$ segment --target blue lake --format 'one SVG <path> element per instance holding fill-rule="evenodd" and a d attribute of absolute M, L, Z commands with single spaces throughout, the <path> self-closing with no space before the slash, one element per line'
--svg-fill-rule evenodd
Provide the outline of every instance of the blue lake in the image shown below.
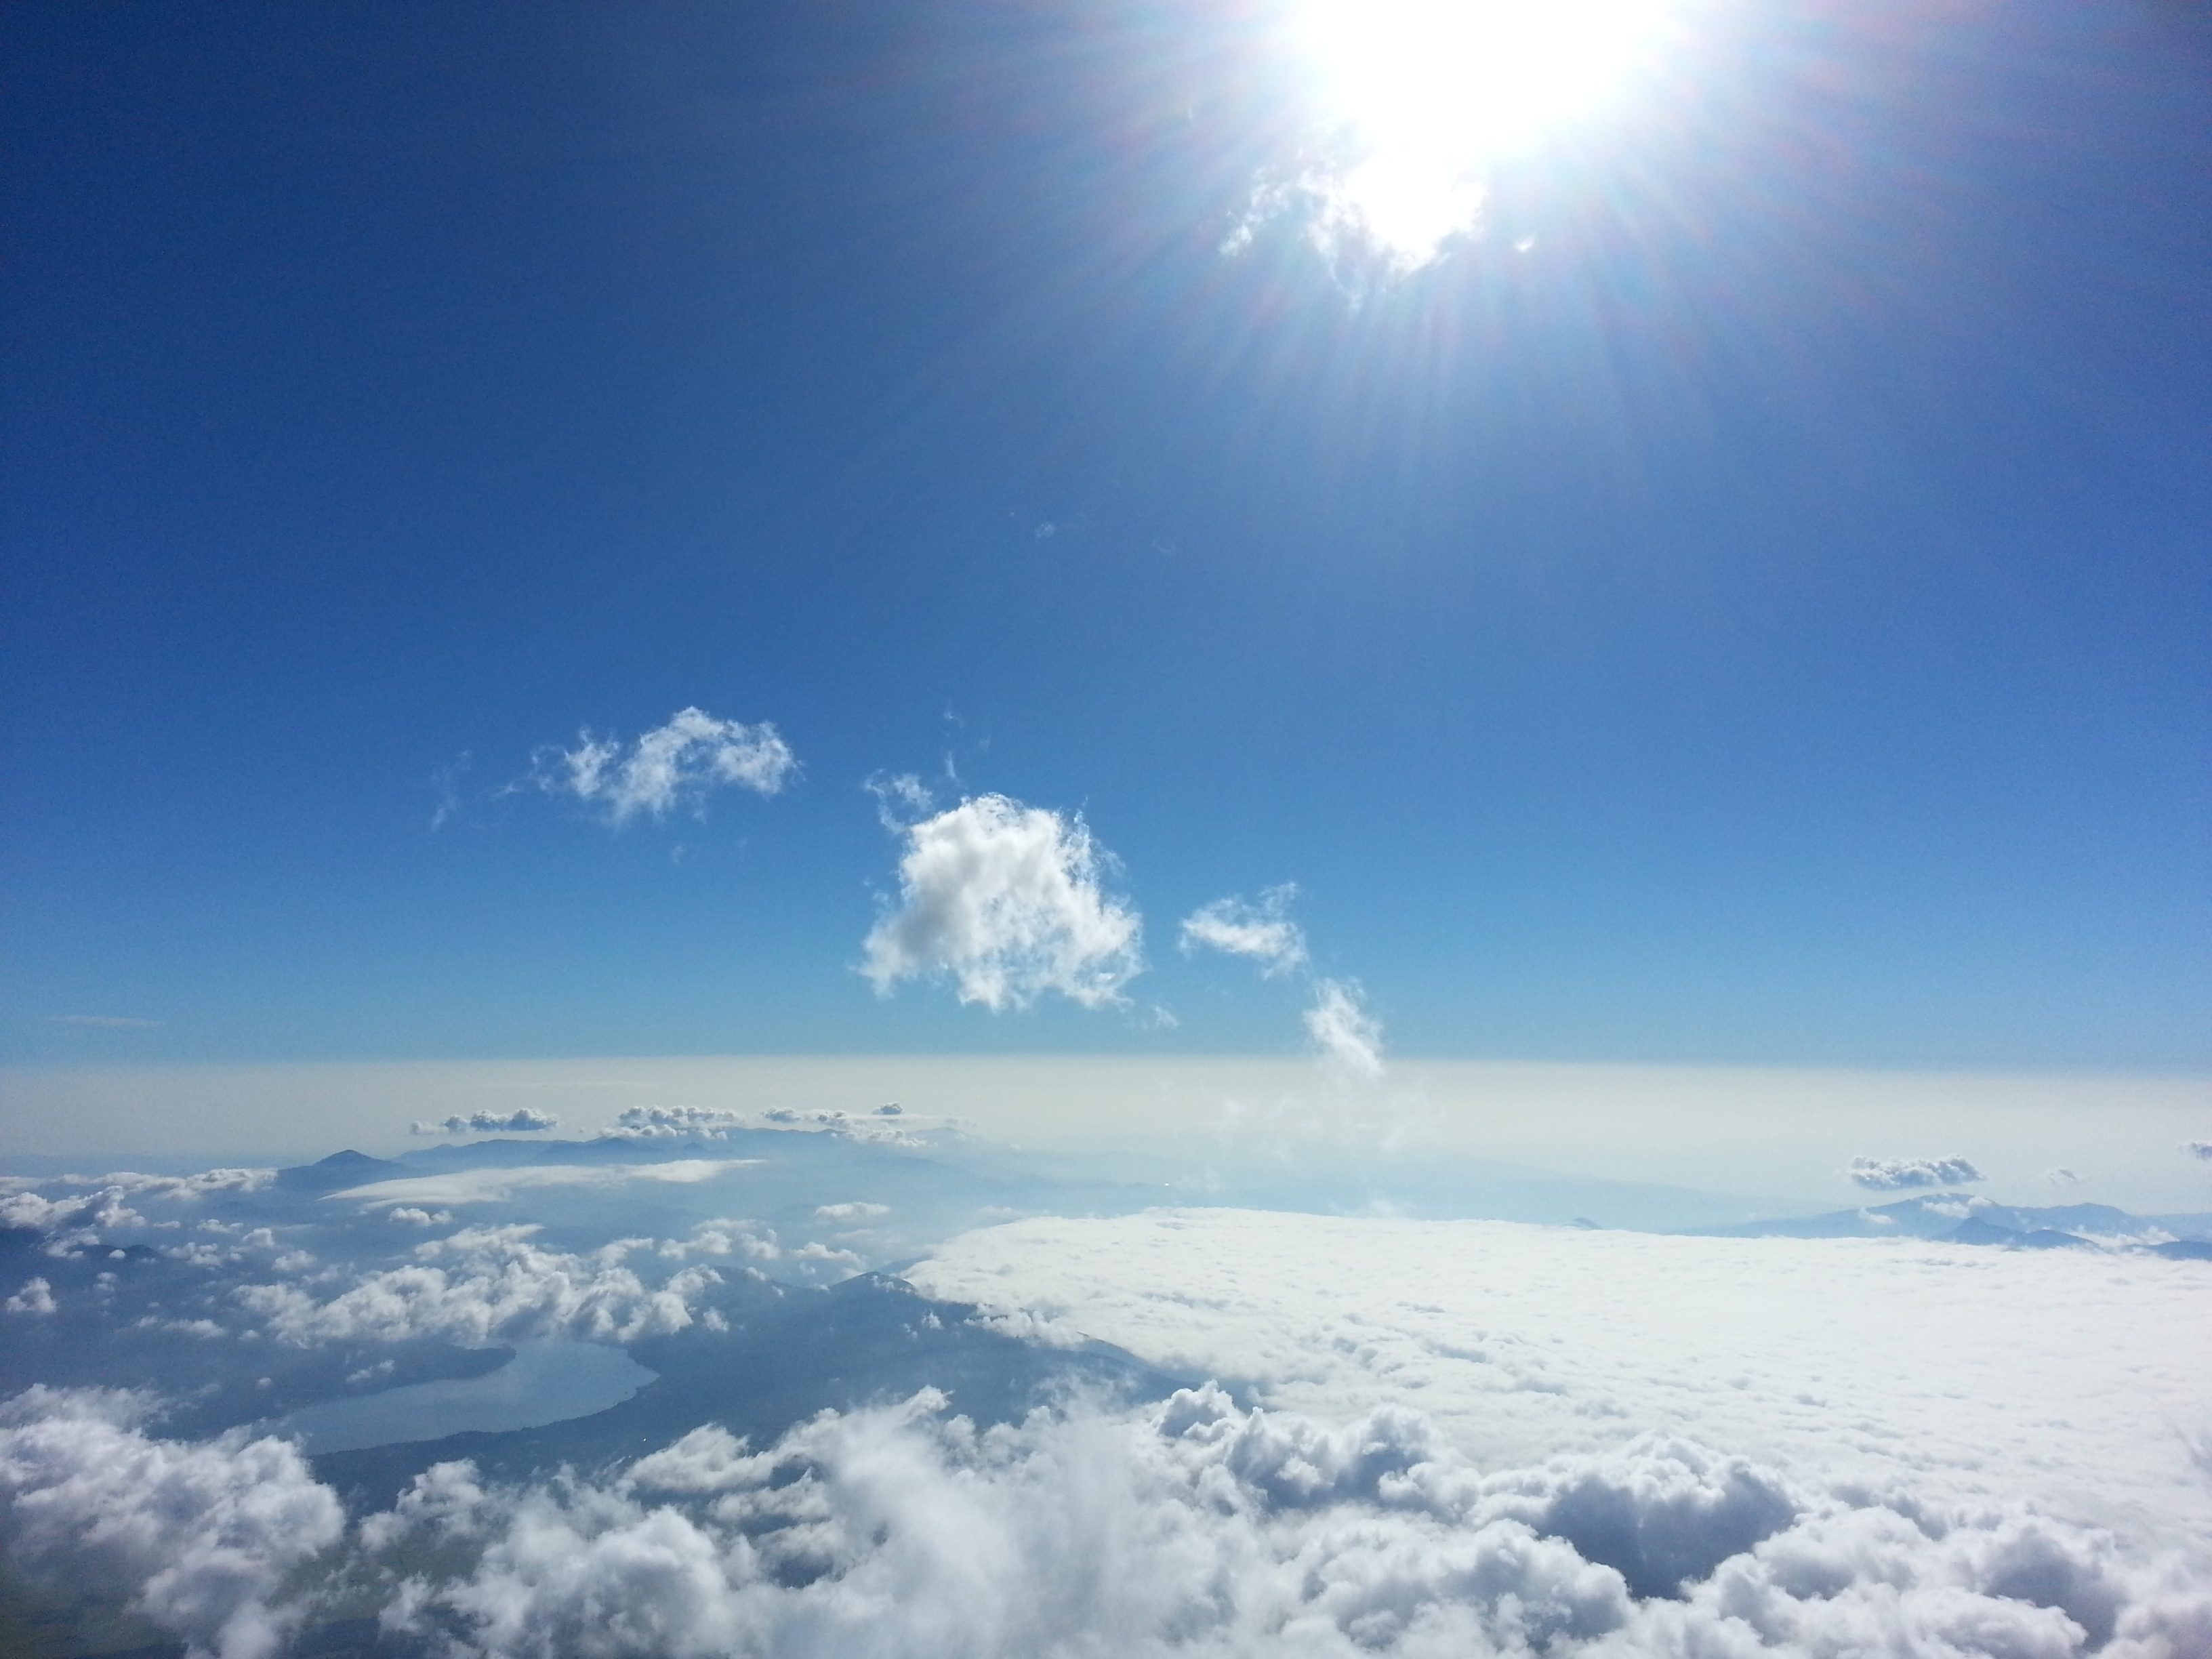
<path fill-rule="evenodd" d="M 616 1347 L 591 1343 L 553 1342 L 520 1346 L 513 1360 L 490 1372 L 468 1378 L 435 1380 L 305 1407 L 268 1425 L 270 1431 L 299 1437 L 310 1455 L 434 1438 L 465 1431 L 504 1431 L 561 1422 L 603 1410 L 629 1397 L 658 1376 Z"/>

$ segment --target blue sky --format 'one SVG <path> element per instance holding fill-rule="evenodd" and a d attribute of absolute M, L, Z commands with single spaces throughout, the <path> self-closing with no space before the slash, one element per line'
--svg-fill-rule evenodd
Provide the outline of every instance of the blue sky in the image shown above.
<path fill-rule="evenodd" d="M 1316 976 L 1358 982 L 1395 1054 L 1618 1060 L 2187 1070 L 2209 1065 L 2205 580 L 2212 421 L 2212 42 L 2185 8 L 2142 3 L 1704 6 L 1654 85 L 1495 167 L 1483 227 L 1400 282 L 1348 281 L 1281 217 L 1234 255 L 1222 246 L 1296 138 L 1288 53 L 1266 8 L 775 3 L 11 6 L 7 24 L 5 360 L 7 1052 L 27 1062 L 896 1050 L 1296 1049 L 1304 985 L 1176 948 L 1176 922 L 1206 902 L 1292 881 Z M 923 978 L 879 998 L 858 970 L 902 854 L 863 781 L 897 774 L 1084 817 L 1146 939 L 1127 1006 L 989 1012 Z M 782 790 L 611 827 L 591 804 L 526 786 L 536 754 L 589 729 L 631 739 L 686 708 L 778 728 L 802 769 Z"/>

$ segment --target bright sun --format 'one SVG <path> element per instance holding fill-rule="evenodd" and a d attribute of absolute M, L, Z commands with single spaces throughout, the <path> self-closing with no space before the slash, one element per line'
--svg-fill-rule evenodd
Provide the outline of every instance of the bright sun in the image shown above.
<path fill-rule="evenodd" d="M 1346 146 L 1343 167 L 1327 184 L 1330 212 L 1373 240 L 1394 264 L 1410 270 L 1434 258 L 1446 238 L 1473 227 L 1481 210 L 1486 161 L 1591 109 L 1650 48 L 1671 0 L 1301 0 L 1296 15 L 1297 43 L 1311 65 L 1327 127 Z"/>

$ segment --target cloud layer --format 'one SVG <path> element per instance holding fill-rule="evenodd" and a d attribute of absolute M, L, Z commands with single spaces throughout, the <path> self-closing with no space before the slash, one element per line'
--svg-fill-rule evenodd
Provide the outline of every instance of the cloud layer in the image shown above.
<path fill-rule="evenodd" d="M 929 1389 L 901 1404 L 819 1416 L 761 1449 L 708 1425 L 605 1477 L 506 1488 L 484 1482 L 469 1463 L 439 1464 L 349 1540 L 354 1583 L 379 1585 L 386 1628 L 434 1640 L 453 1659 L 558 1653 L 625 1659 L 878 1654 L 909 1659 L 1094 1659 L 1126 1655 L 1677 1659 L 1910 1654 L 1916 1659 L 2193 1659 L 2212 1638 L 2212 1589 L 2182 1555 L 2129 1555 L 2108 1534 L 2029 1510 L 1936 1505 L 1912 1493 L 1813 1483 L 1675 1436 L 1646 1436 L 1615 1451 L 1485 1473 L 1438 1441 L 1419 1413 L 1386 1406 L 1339 1422 L 1239 1406 L 1210 1385 L 1132 1413 L 1081 1407 L 979 1432 Z M 84 1397 L 46 1397 L 0 1427 L 0 1473 L 18 1529 L 86 1556 L 105 1547 L 150 1614 L 228 1659 L 260 1659 L 306 1609 L 276 1595 L 285 1571 L 339 1540 L 337 1506 L 281 1443 L 232 1439 L 190 1449 L 154 1440 Z M 103 1539 L 134 1480 L 169 1500 Z"/>
<path fill-rule="evenodd" d="M 1691 1238 L 1485 1222 L 1425 1222 L 1216 1210 L 1155 1212 L 1112 1219 L 1036 1218 L 961 1236 L 907 1274 L 931 1294 L 1064 1326 L 1123 1346 L 1172 1374 L 1237 1380 L 1264 1403 L 1340 1422 L 1389 1402 L 1422 1410 L 1444 1443 L 1483 1468 L 1520 1467 L 1560 1455 L 1610 1455 L 1649 1431 L 1666 1432 L 1821 1480 L 1844 1477 L 1962 1504 L 2002 1505 L 2027 1499 L 2136 1539 L 2179 1540 L 2212 1531 L 2212 1490 L 2189 1448 L 2212 1439 L 2201 1376 L 2204 1265 L 2093 1251 L 2005 1252 L 1917 1241 Z"/>
<path fill-rule="evenodd" d="M 550 749 L 538 756 L 533 777 L 541 787 L 602 805 L 617 826 L 641 814 L 659 820 L 680 809 L 702 811 L 706 797 L 719 787 L 738 786 L 766 796 L 778 793 L 799 770 L 796 757 L 772 724 L 720 720 L 693 706 L 677 712 L 665 726 L 646 732 L 629 746 L 614 738 L 599 739 L 585 730 L 574 750 Z"/>
<path fill-rule="evenodd" d="M 1027 1006 L 1048 992 L 1093 1010 L 1123 1004 L 1122 987 L 1143 969 L 1140 918 L 1102 885 L 1108 859 L 1081 819 L 987 793 L 906 827 L 898 902 L 866 936 L 862 971 L 883 995 L 907 979 L 942 977 L 951 981 L 960 1000 L 999 1011 Z"/>

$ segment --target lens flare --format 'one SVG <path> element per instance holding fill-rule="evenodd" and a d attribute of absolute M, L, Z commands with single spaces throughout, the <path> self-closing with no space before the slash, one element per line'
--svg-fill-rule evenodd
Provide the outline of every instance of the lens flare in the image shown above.
<path fill-rule="evenodd" d="M 1449 237 L 1474 228 L 1482 210 L 1485 163 L 1597 106 L 1650 51 L 1671 6 L 1667 0 L 1305 0 L 1293 20 L 1296 45 L 1310 68 L 1321 120 L 1338 159 L 1307 185 L 1322 198 L 1322 228 L 1332 234 L 1361 234 L 1393 264 L 1407 270 L 1432 261 Z"/>

